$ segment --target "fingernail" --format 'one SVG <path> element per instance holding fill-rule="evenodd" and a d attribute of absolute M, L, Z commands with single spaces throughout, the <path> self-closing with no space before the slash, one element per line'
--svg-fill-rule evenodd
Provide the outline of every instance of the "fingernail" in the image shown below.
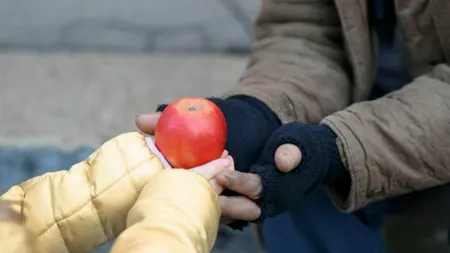
<path fill-rule="evenodd" d="M 293 160 L 291 155 L 287 152 L 283 152 L 281 155 L 284 162 L 287 166 L 288 168 L 292 168 L 293 164 Z"/>
<path fill-rule="evenodd" d="M 135 116 L 141 118 L 144 117 L 150 117 L 153 115 L 151 114 L 146 114 L 140 113 Z"/>

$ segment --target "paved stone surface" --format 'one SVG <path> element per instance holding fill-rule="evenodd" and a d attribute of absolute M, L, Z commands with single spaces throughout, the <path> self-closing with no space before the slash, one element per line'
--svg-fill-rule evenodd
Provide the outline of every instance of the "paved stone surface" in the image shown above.
<path fill-rule="evenodd" d="M 0 55 L 0 192 L 4 191 L 12 185 L 31 177 L 50 171 L 69 168 L 73 164 L 85 158 L 96 147 L 111 137 L 123 132 L 135 130 L 134 115 L 140 112 L 153 111 L 156 105 L 183 96 L 199 96 L 218 95 L 235 83 L 247 63 L 245 58 L 221 56 L 189 55 L 86 54 L 24 54 L 10 53 Z M 241 232 L 233 232 L 223 229 L 212 253 L 256 253 L 261 251 L 255 242 L 251 229 Z M 110 243 L 98 249 L 95 253 L 107 252 Z"/>
<path fill-rule="evenodd" d="M 203 52 L 207 51 L 222 52 L 243 52 L 248 51 L 251 40 L 251 31 L 252 21 L 256 15 L 260 4 L 260 0 L 130 0 L 126 1 L 114 0 L 98 0 L 94 1 L 78 0 L 21 0 L 17 1 L 5 0 L 0 0 L 0 49 L 22 48 L 86 50 L 117 50 L 146 52 L 165 51 L 178 51 Z"/>

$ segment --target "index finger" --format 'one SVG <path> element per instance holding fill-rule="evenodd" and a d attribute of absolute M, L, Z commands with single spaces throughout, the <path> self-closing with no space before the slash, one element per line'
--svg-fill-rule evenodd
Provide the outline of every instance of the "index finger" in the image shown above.
<path fill-rule="evenodd" d="M 259 176 L 255 174 L 239 172 L 240 171 L 221 171 L 216 177 L 217 182 L 225 188 L 248 197 L 252 199 L 258 199 L 261 193 L 262 189 L 261 180 Z"/>

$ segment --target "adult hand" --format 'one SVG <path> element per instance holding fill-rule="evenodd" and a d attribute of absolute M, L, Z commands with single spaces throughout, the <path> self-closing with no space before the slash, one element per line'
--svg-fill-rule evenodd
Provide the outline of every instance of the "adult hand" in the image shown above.
<path fill-rule="evenodd" d="M 261 210 L 255 202 L 259 199 L 262 192 L 262 187 L 260 175 L 249 173 L 245 173 L 237 171 L 223 171 L 216 176 L 217 182 L 224 187 L 237 193 L 241 194 L 241 196 L 219 196 L 220 203 L 222 208 L 223 222 L 229 224 L 227 223 L 235 222 L 236 228 L 240 228 L 246 225 L 250 221 L 257 220 L 261 214 Z M 287 173 L 296 168 L 301 161 L 301 152 L 297 146 L 290 144 L 286 144 L 280 146 L 276 151 L 273 159 L 281 172 Z"/>
<path fill-rule="evenodd" d="M 225 117 L 227 125 L 227 139 L 226 148 L 234 160 L 236 169 L 243 172 L 248 172 L 251 166 L 259 157 L 261 151 L 271 133 L 279 127 L 280 123 L 275 114 L 262 102 L 254 98 L 243 96 L 239 96 L 227 99 L 213 98 L 207 98 L 212 102 L 220 109 Z M 141 115 L 136 118 L 136 124 L 141 131 L 149 134 L 153 134 L 158 118 L 157 114 L 148 114 L 146 115 Z M 156 112 L 163 112 L 168 105 L 163 104 L 157 107 Z M 229 192 L 225 194 L 233 194 Z"/>
<path fill-rule="evenodd" d="M 161 114 L 160 112 L 156 112 L 156 113 L 145 114 L 141 114 L 137 116 L 136 115 L 135 122 L 139 130 L 144 133 L 151 135 L 154 135 L 155 130 L 156 126 L 157 123 Z"/>
<path fill-rule="evenodd" d="M 260 158 L 250 170 L 250 173 L 258 174 L 261 178 L 262 190 L 258 204 L 261 209 L 261 214 L 260 221 L 277 215 L 284 212 L 297 203 L 302 197 L 315 189 L 322 184 L 327 184 L 335 180 L 341 181 L 346 172 L 341 162 L 336 142 L 336 136 L 331 129 L 324 125 L 317 126 L 298 122 L 292 122 L 279 127 L 268 140 Z M 292 151 L 295 155 L 293 157 L 301 159 L 293 161 L 285 157 L 291 157 Z"/>
<path fill-rule="evenodd" d="M 217 182 L 216 177 L 222 172 L 229 172 L 234 171 L 234 165 L 232 157 L 228 153 L 227 151 L 224 151 L 221 157 L 204 165 L 200 166 L 190 169 L 190 171 L 198 174 L 202 176 L 209 181 L 210 184 L 216 192 L 217 194 L 221 194 L 224 189 L 222 185 Z"/>
<path fill-rule="evenodd" d="M 245 173 L 237 171 L 223 171 L 218 174 L 215 179 L 219 185 L 240 195 L 238 196 L 220 196 L 220 202 L 222 209 L 223 222 L 227 224 L 236 221 L 242 221 L 246 222 L 255 220 L 260 217 L 261 211 L 255 201 L 259 199 L 262 189 L 261 180 L 258 174 Z M 301 161 L 302 155 L 298 147 L 291 144 L 285 144 L 277 148 L 273 158 L 277 166 L 280 171 L 286 173 L 296 168 Z M 136 126 L 143 132 L 149 134 L 154 134 L 155 128 L 161 113 L 142 114 L 136 117 Z M 241 224 L 241 226 L 237 225 L 236 228 L 240 228 L 246 224 Z"/>
<path fill-rule="evenodd" d="M 301 160 L 302 156 L 300 149 L 296 146 L 292 144 L 285 144 L 276 149 L 274 160 L 279 170 L 283 172 L 288 172 L 298 166 Z M 153 135 L 155 131 L 155 128 L 161 114 L 159 111 L 155 113 L 145 114 L 141 114 L 136 117 L 135 122 L 139 130 L 147 134 Z"/>
<path fill-rule="evenodd" d="M 222 222 L 228 224 L 236 220 L 252 221 L 257 219 L 260 215 L 260 208 L 255 204 L 254 200 L 258 199 L 261 191 L 261 182 L 259 176 L 254 174 L 244 173 L 233 170 L 227 170 L 225 171 L 220 171 L 216 176 L 213 172 L 215 178 L 212 184 L 216 191 L 220 191 L 224 188 L 231 190 L 241 195 L 242 196 L 220 196 L 219 198 L 222 210 Z M 156 125 L 160 116 L 160 112 L 156 113 L 138 115 L 136 118 L 136 125 L 141 131 L 147 134 L 154 134 Z M 194 170 L 200 171 L 202 174 L 204 166 Z M 281 158 L 277 160 L 283 161 L 286 160 Z M 206 178 L 209 178 L 211 175 Z"/>

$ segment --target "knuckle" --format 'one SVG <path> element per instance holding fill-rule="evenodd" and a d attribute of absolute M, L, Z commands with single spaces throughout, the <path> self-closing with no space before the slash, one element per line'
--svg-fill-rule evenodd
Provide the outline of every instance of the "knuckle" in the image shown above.
<path fill-rule="evenodd" d="M 228 172 L 226 171 L 219 173 L 215 178 L 219 184 L 220 184 L 227 187 L 229 186 L 229 181 L 227 175 Z"/>
<path fill-rule="evenodd" d="M 246 181 L 245 176 L 246 178 L 246 174 L 236 171 L 231 171 L 227 173 L 225 177 L 227 178 L 227 182 L 228 186 L 233 187 L 239 187 L 243 184 L 242 183 Z"/>

